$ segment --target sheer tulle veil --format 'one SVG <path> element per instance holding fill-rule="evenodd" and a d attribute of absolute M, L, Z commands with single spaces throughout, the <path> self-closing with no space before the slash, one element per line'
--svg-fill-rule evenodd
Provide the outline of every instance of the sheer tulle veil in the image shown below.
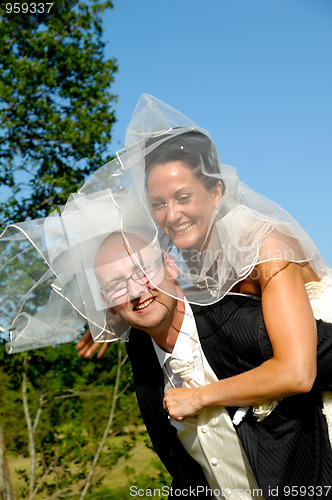
<path fill-rule="evenodd" d="M 108 306 L 102 299 L 94 268 L 95 256 L 101 243 L 114 231 L 121 231 L 131 254 L 136 254 L 131 248 L 130 235 L 138 235 L 156 255 L 170 253 L 180 271 L 178 280 L 189 302 L 204 305 L 218 301 L 238 283 L 250 274 L 259 262 L 278 259 L 294 262 L 309 262 L 319 279 L 331 273 L 312 240 L 295 220 L 279 206 L 240 182 L 234 168 L 221 163 L 218 153 L 208 132 L 174 109 L 150 95 L 143 94 L 139 100 L 127 129 L 124 147 L 112 161 L 97 170 L 77 193 L 72 194 L 60 214 L 8 226 L 0 237 L 1 259 L 0 263 L 1 297 L 0 314 L 2 331 L 9 331 L 11 336 L 8 347 L 11 352 L 70 341 L 76 338 L 88 322 L 95 340 L 110 341 L 126 337 L 127 325 L 111 314 Z M 178 159 L 194 167 L 196 177 L 210 187 L 221 181 L 222 195 L 218 205 L 209 216 L 204 241 L 200 248 L 178 250 L 168 235 L 155 223 L 147 189 L 147 177 L 156 164 Z M 137 266 L 148 269 L 143 261 L 137 260 Z M 151 282 L 158 288 L 160 284 L 151 276 Z"/>

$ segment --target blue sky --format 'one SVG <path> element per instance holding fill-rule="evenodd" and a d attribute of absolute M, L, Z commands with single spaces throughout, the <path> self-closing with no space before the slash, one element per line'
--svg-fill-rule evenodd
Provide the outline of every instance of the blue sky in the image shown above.
<path fill-rule="evenodd" d="M 152 94 L 185 114 L 210 132 L 223 162 L 235 166 L 240 179 L 257 191 L 272 199 L 293 215 L 312 237 L 327 262 L 332 264 L 332 0 L 114 0 L 114 8 L 105 15 L 106 56 L 118 58 L 119 71 L 112 89 L 118 96 L 118 103 L 115 108 L 118 121 L 114 128 L 111 151 L 122 148 L 126 127 L 141 93 Z"/>

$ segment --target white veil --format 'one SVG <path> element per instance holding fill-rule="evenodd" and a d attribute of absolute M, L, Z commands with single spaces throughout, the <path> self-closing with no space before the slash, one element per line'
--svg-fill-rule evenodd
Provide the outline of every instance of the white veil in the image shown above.
<path fill-rule="evenodd" d="M 265 261 L 279 259 L 295 262 L 309 262 L 316 275 L 321 278 L 330 272 L 314 243 L 303 229 L 287 212 L 270 200 L 252 190 L 239 180 L 235 168 L 221 163 L 216 149 L 208 132 L 200 128 L 182 114 L 153 97 L 148 95 L 142 95 L 137 105 L 127 131 L 124 150 L 117 155 L 122 167 L 116 176 L 109 171 L 108 186 L 116 199 L 117 193 L 115 185 L 127 199 L 134 197 L 146 209 L 145 222 L 147 228 L 155 226 L 163 250 L 171 253 L 180 271 L 180 283 L 189 302 L 199 304 L 209 304 L 219 300 L 239 282 L 249 275 L 257 264 Z M 204 242 L 201 248 L 194 250 L 178 250 L 171 240 L 154 222 L 146 188 L 147 177 L 154 165 L 175 159 L 180 159 L 195 168 L 197 178 L 212 185 L 221 180 L 223 193 L 218 207 L 211 215 Z M 121 209 L 124 222 L 129 215 L 127 208 L 123 205 Z M 197 167 L 200 171 L 197 175 Z"/>
<path fill-rule="evenodd" d="M 167 252 L 172 255 L 179 269 L 179 282 L 189 302 L 197 304 L 210 304 L 219 300 L 239 282 L 252 272 L 257 263 L 269 260 L 284 259 L 293 262 L 308 262 L 319 278 L 331 273 L 311 239 L 296 221 L 280 207 L 240 182 L 233 167 L 220 163 L 218 153 L 208 133 L 182 114 L 152 96 L 141 95 L 127 130 L 124 149 L 118 152 L 115 159 L 96 171 L 78 192 L 71 196 L 59 215 L 52 215 L 46 218 L 8 226 L 0 238 L 1 258 L 0 266 L 1 294 L 0 316 L 2 331 L 11 331 L 10 350 L 15 351 L 64 342 L 77 338 L 84 325 L 88 322 L 94 338 L 99 341 L 110 341 L 125 337 L 128 326 L 121 321 L 115 324 L 100 296 L 93 270 L 95 254 L 103 240 L 114 231 L 128 232 L 135 226 L 148 235 L 155 248 L 159 240 L 159 253 Z M 150 169 L 161 160 L 179 158 L 201 170 L 197 177 L 211 184 L 221 181 L 223 193 L 217 209 L 211 214 L 204 245 L 189 254 L 176 248 L 170 239 L 156 224 L 153 217 L 146 188 L 146 178 Z"/>

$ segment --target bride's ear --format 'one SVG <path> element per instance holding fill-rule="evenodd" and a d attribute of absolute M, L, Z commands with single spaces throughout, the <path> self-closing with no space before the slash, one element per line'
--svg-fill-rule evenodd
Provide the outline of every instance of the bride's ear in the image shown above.
<path fill-rule="evenodd" d="M 215 196 L 214 203 L 214 208 L 218 208 L 217 207 L 222 197 L 223 193 L 223 185 L 221 181 L 219 180 L 214 189 L 214 198 Z"/>

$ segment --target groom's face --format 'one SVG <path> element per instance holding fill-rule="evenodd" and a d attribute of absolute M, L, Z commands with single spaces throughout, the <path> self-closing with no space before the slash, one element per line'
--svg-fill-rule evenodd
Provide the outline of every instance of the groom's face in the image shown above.
<path fill-rule="evenodd" d="M 116 313 L 131 326 L 147 331 L 154 329 L 165 322 L 171 320 L 177 304 L 177 291 L 175 281 L 177 277 L 177 269 L 173 261 L 167 255 L 163 260 L 160 254 L 138 237 L 131 237 L 130 242 L 133 253 L 128 252 L 128 248 L 124 243 L 123 236 L 117 232 L 107 238 L 98 250 L 95 261 L 95 273 L 103 291 L 104 299 L 108 301 L 111 312 Z"/>

